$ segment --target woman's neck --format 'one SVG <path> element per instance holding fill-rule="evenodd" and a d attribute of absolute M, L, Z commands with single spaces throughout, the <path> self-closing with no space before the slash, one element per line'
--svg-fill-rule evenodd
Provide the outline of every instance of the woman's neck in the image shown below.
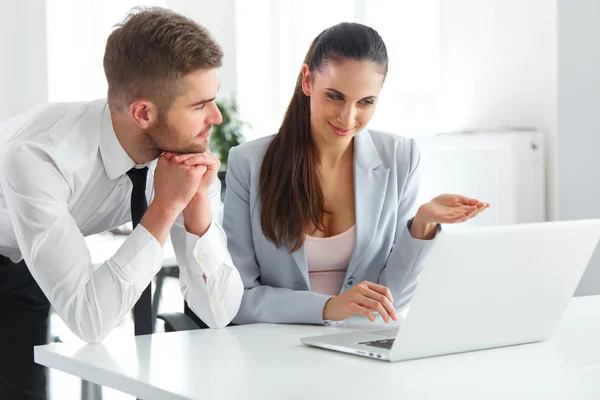
<path fill-rule="evenodd" d="M 351 139 L 348 143 L 337 145 L 316 142 L 315 145 L 317 153 L 319 165 L 323 168 L 337 168 L 348 163 L 348 162 L 353 163 L 354 155 L 354 139 Z"/>

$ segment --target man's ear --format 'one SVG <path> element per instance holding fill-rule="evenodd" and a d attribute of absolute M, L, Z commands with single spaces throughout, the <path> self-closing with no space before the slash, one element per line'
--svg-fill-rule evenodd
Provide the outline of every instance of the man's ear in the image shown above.
<path fill-rule="evenodd" d="M 157 107 L 153 103 L 146 99 L 139 99 L 134 101 L 130 104 L 129 111 L 130 115 L 136 123 L 142 130 L 146 130 L 155 123 L 158 119 L 158 111 Z"/>
<path fill-rule="evenodd" d="M 307 96 L 311 96 L 311 77 L 309 69 L 307 64 L 304 64 L 301 71 L 302 75 L 302 89 L 303 93 Z"/>

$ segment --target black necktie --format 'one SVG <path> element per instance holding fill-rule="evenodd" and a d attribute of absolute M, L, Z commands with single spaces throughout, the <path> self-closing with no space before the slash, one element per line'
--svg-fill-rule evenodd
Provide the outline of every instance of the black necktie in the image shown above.
<path fill-rule="evenodd" d="M 148 167 L 142 168 L 133 168 L 126 173 L 132 181 L 133 187 L 131 197 L 131 210 L 133 229 L 138 225 L 148 207 L 147 201 L 145 193 Z M 150 334 L 153 332 L 151 294 L 151 283 L 144 291 L 134 307 L 134 323 L 135 335 L 146 334 Z"/>

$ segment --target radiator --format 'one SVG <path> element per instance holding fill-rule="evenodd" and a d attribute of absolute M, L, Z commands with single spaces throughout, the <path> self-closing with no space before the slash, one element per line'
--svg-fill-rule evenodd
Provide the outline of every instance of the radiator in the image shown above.
<path fill-rule="evenodd" d="M 464 225 L 484 226 L 546 221 L 546 179 L 545 144 L 543 134 L 537 131 L 508 131 L 501 132 L 451 133 L 417 138 L 421 153 L 422 181 L 418 204 L 428 201 L 439 193 L 459 193 L 491 203 L 491 208 Z"/>

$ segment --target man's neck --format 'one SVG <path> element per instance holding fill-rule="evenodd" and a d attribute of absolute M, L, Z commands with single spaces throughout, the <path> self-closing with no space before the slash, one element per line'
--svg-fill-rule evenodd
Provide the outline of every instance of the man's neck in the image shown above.
<path fill-rule="evenodd" d="M 111 114 L 112 124 L 113 130 L 119 143 L 129 157 L 133 160 L 135 164 L 145 164 L 159 157 L 160 156 L 160 152 L 156 150 L 148 150 L 152 147 L 148 144 L 143 131 L 132 121 L 119 115 L 115 115 Z"/>

